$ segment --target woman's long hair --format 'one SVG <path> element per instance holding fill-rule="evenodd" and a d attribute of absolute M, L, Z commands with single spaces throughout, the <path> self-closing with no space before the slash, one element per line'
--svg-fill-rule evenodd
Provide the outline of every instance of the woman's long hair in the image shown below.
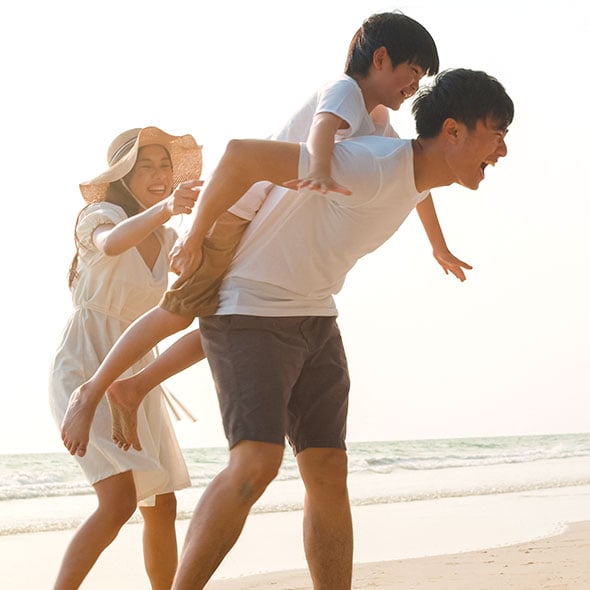
<path fill-rule="evenodd" d="M 132 195 L 127 187 L 127 180 L 131 174 L 131 171 L 124 179 L 110 183 L 106 193 L 105 201 L 119 206 L 124 210 L 128 217 L 135 215 L 141 211 L 141 207 Z M 78 275 L 77 269 L 81 244 L 77 232 L 77 227 L 83 213 L 91 204 L 84 207 L 79 213 L 76 220 L 74 232 L 74 239 L 76 251 L 69 268 L 68 275 L 68 285 L 70 289 Z"/>

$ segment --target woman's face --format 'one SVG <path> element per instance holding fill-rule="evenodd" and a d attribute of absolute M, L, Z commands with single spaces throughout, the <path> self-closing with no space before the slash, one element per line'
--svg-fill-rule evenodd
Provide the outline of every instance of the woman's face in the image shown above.
<path fill-rule="evenodd" d="M 160 145 L 153 144 L 145 146 L 139 149 L 137 160 L 127 182 L 130 189 L 137 200 L 147 209 L 171 194 L 173 189 L 173 172 L 172 163 L 166 149 Z"/>

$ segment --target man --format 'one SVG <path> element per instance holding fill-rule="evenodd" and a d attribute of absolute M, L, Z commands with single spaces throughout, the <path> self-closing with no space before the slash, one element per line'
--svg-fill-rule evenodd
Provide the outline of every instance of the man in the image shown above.
<path fill-rule="evenodd" d="M 202 241 L 221 213 L 234 203 L 255 181 L 268 180 L 277 185 L 247 230 L 220 292 L 220 305 L 216 315 L 200 319 L 203 344 L 217 388 L 230 454 L 229 465 L 208 485 L 190 524 L 174 589 L 202 588 L 239 536 L 250 509 L 276 474 L 282 461 L 285 435 L 293 448 L 306 491 L 304 507 L 304 545 L 315 590 L 349 590 L 352 572 L 352 525 L 346 484 L 347 468 L 345 437 L 349 379 L 343 347 L 335 320 L 337 314 L 332 295 L 341 289 L 346 274 L 359 258 L 377 248 L 395 232 L 412 209 L 436 187 L 457 183 L 475 190 L 483 178 L 485 168 L 507 154 L 505 135 L 513 117 L 513 103 L 499 82 L 481 71 L 451 70 L 438 76 L 433 86 L 420 94 L 413 107 L 418 136 L 414 141 L 375 137 L 352 138 L 334 145 L 332 175 L 337 184 L 350 188 L 351 196 L 335 193 L 296 192 L 279 187 L 286 185 L 297 188 L 308 173 L 310 155 L 305 145 L 248 140 L 231 142 L 201 197 L 198 213 L 187 236 L 173 250 L 171 265 L 183 280 L 199 266 Z"/>

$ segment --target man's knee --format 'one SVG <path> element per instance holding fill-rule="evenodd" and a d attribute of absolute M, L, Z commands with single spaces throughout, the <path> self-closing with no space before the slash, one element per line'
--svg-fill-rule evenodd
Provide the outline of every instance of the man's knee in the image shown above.
<path fill-rule="evenodd" d="M 297 455 L 298 464 L 308 493 L 332 496 L 347 495 L 347 483 L 348 465 L 346 452 L 342 449 L 324 449 L 308 448 Z"/>
<path fill-rule="evenodd" d="M 250 441 L 243 441 L 234 446 L 230 453 L 230 463 L 228 469 L 228 473 L 234 483 L 237 487 L 237 491 L 241 499 L 245 502 L 253 502 L 261 495 L 271 481 L 277 476 L 282 460 L 284 448 L 280 445 Z"/>

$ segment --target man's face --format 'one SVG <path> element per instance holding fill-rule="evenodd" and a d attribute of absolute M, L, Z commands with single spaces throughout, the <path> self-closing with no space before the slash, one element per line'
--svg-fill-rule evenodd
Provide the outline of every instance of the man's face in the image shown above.
<path fill-rule="evenodd" d="M 507 147 L 505 141 L 507 129 L 500 129 L 491 119 L 477 121 L 474 129 L 467 129 L 465 125 L 459 124 L 462 128 L 462 136 L 461 141 L 450 157 L 449 161 L 456 176 L 456 182 L 468 188 L 475 190 L 485 177 L 485 168 L 489 165 L 495 165 L 500 158 L 507 155 Z"/>

